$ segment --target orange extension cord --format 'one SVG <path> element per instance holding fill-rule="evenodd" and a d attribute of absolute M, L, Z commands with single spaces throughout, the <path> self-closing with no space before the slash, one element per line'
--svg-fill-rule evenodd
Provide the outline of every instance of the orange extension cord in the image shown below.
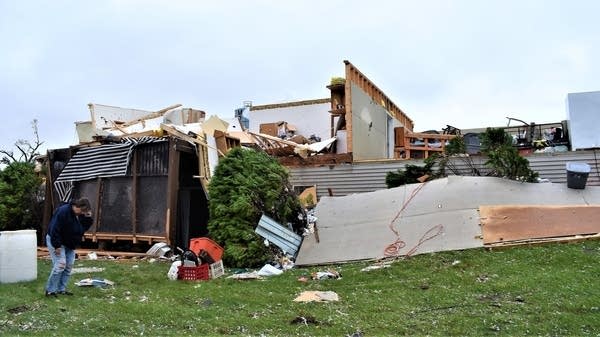
<path fill-rule="evenodd" d="M 394 223 L 398 220 L 410 202 L 426 184 L 427 182 L 420 185 L 413 190 L 409 198 L 404 203 L 401 208 L 389 224 L 389 228 L 396 236 L 396 240 L 385 248 L 384 253 L 384 257 L 399 257 L 399 251 L 406 246 L 406 243 L 401 239 L 399 231 L 394 227 Z M 444 229 L 443 225 L 439 224 L 429 229 L 419 240 L 418 243 L 405 254 L 408 257 L 412 256 L 423 243 L 436 237 L 442 234 Z"/>

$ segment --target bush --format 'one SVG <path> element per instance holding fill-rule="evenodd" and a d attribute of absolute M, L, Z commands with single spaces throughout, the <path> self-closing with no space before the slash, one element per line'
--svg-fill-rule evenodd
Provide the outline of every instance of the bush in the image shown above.
<path fill-rule="evenodd" d="M 391 188 L 396 187 L 407 184 L 417 183 L 419 182 L 418 178 L 427 175 L 432 176 L 432 168 L 435 162 L 432 160 L 426 161 L 424 166 L 413 165 L 409 164 L 404 167 L 404 169 L 398 169 L 397 171 L 387 172 L 385 181 L 387 188 Z"/>
<path fill-rule="evenodd" d="M 295 229 L 301 228 L 303 224 L 298 215 L 303 212 L 299 201 L 289 183 L 289 174 L 286 168 L 265 153 L 243 148 L 235 148 L 220 160 L 209 185 L 209 200 L 210 220 L 208 225 L 209 235 L 223 247 L 225 251 L 223 259 L 225 264 L 232 267 L 256 267 L 268 262 L 272 256 L 269 249 L 263 244 L 263 239 L 253 231 L 263 213 L 272 218 L 280 224 L 292 223 Z"/>
<path fill-rule="evenodd" d="M 512 144 L 512 138 L 502 129 L 487 128 L 486 132 L 481 135 L 481 152 L 489 158 L 485 164 L 493 170 L 491 175 L 507 178 L 513 180 L 518 180 L 528 182 L 537 182 L 539 174 L 529 168 L 529 163 L 527 159 L 519 155 L 518 151 Z"/>
<path fill-rule="evenodd" d="M 0 230 L 40 229 L 40 200 L 41 196 L 38 194 L 41 183 L 41 179 L 34 173 L 34 164 L 23 162 L 12 162 L 0 172 Z"/>

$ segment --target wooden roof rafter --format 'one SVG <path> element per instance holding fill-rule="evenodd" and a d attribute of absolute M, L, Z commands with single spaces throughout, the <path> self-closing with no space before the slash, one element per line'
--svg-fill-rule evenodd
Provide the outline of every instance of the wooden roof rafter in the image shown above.
<path fill-rule="evenodd" d="M 382 90 L 375 85 L 372 81 L 350 62 L 348 60 L 344 60 L 346 68 L 346 88 L 348 88 L 350 83 L 354 83 L 368 94 L 373 100 L 375 102 L 380 105 L 393 114 L 393 117 L 400 121 L 404 127 L 411 131 L 414 129 L 414 122 L 388 97 L 384 94 Z"/>
<path fill-rule="evenodd" d="M 283 149 L 289 147 L 293 148 L 294 152 L 295 153 L 304 158 L 308 156 L 308 150 L 307 146 L 303 144 L 299 144 L 292 141 L 282 139 L 272 136 L 264 134 L 248 131 L 248 132 L 262 149 L 267 151 L 272 150 Z"/>

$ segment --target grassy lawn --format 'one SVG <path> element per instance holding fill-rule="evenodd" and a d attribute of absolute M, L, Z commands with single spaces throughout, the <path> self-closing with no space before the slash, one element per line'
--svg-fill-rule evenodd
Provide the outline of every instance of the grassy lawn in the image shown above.
<path fill-rule="evenodd" d="M 527 335 L 560 336 L 600 336 L 600 241 L 587 241 L 573 244 L 553 244 L 488 251 L 479 249 L 414 256 L 409 259 L 395 261 L 389 268 L 361 271 L 372 263 L 358 263 L 324 267 L 296 268 L 263 280 L 235 280 L 224 277 L 209 281 L 170 281 L 165 277 L 171 263 L 142 260 L 77 260 L 76 267 L 99 267 L 105 270 L 91 274 L 73 274 L 72 282 L 89 277 L 105 278 L 115 282 L 113 288 L 71 287 L 75 295 L 50 298 L 43 297 L 43 289 L 50 267 L 49 260 L 38 260 L 38 279 L 33 282 L 0 285 L 0 335 L 5 336 L 261 336 L 345 336 L 355 334 L 365 336 L 520 336 Z M 302 303 L 292 301 L 305 290 L 335 291 L 341 301 L 324 303 Z M 298 277 L 330 268 L 340 271 L 342 278 L 299 282 Z"/>

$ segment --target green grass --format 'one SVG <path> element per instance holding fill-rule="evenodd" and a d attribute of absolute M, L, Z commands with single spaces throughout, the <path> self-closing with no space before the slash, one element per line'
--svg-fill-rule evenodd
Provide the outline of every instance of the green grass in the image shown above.
<path fill-rule="evenodd" d="M 78 260 L 75 267 L 103 267 L 105 271 L 92 274 L 73 274 L 72 282 L 91 276 L 110 279 L 116 285 L 110 289 L 71 287 L 76 296 L 55 299 L 43 297 L 43 289 L 50 266 L 49 260 L 38 260 L 38 280 L 31 282 L 0 285 L 0 336 L 328 336 L 348 336 L 360 330 L 364 336 L 525 336 L 600 336 L 600 241 L 589 241 L 575 244 L 553 244 L 488 251 L 478 249 L 422 255 L 394 262 L 390 268 L 361 272 L 369 262 L 326 267 L 296 268 L 267 279 L 242 281 L 224 278 L 203 282 L 171 281 L 166 278 L 169 263 L 141 260 Z M 340 297 L 340 302 L 322 303 L 297 303 L 292 300 L 304 290 L 334 290 Z M 305 283 L 298 281 L 298 277 L 333 267 L 343 275 L 340 280 L 311 280 Z M 307 323 L 291 323 L 298 317 L 307 317 Z"/>

